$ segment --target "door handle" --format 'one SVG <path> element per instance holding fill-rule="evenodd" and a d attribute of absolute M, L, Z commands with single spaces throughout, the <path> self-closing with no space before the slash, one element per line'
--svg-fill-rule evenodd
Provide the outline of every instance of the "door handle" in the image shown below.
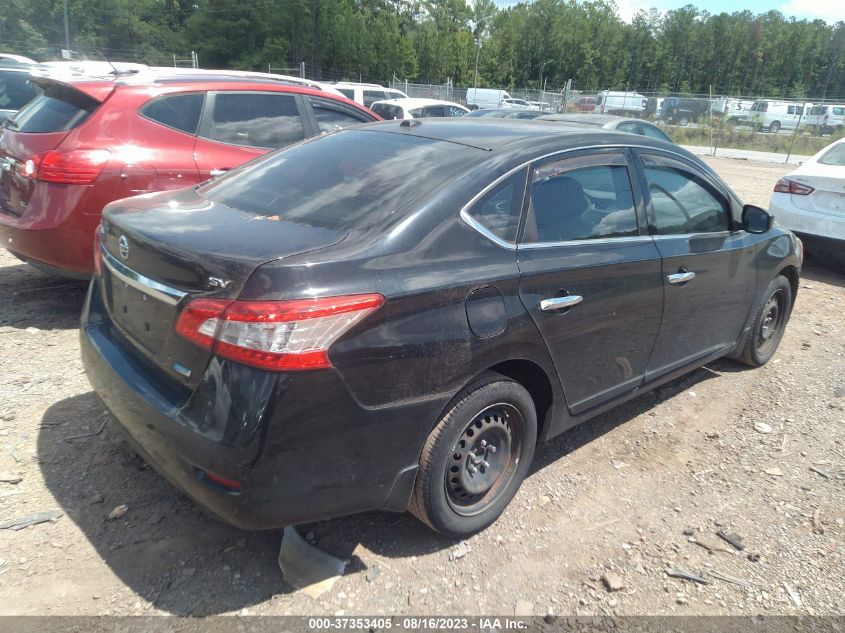
<path fill-rule="evenodd" d="M 209 173 L 211 177 L 217 177 L 222 175 L 226 173 L 229 169 L 230 168 L 220 168 L 218 169 L 212 169 Z"/>
<path fill-rule="evenodd" d="M 540 309 L 543 311 L 554 311 L 569 308 L 583 302 L 583 297 L 578 295 L 567 295 L 567 296 L 545 299 L 540 302 Z"/>
<path fill-rule="evenodd" d="M 684 271 L 674 274 L 668 275 L 668 280 L 670 284 L 683 284 L 695 278 L 696 274 L 695 272 L 690 272 Z"/>

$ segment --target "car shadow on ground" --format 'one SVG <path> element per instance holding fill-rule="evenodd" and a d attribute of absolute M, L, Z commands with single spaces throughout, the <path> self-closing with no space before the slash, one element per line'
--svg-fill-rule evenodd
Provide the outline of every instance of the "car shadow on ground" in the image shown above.
<path fill-rule="evenodd" d="M 77 328 L 88 285 L 88 281 L 80 281 L 67 279 L 42 273 L 27 264 L 0 266 L 0 293 L 4 297 L 0 307 L 0 326 L 8 326 L 21 329 L 32 327 L 42 330 L 69 329 Z"/>
<path fill-rule="evenodd" d="M 842 267 L 826 259 L 820 259 L 811 255 L 805 261 L 801 273 L 801 277 L 802 283 L 811 282 L 823 283 L 835 286 L 839 288 L 845 288 L 845 268 Z M 801 293 L 799 287 L 799 297 Z"/>
<path fill-rule="evenodd" d="M 294 591 L 281 578 L 277 560 L 281 532 L 245 532 L 217 521 L 168 483 L 133 452 L 118 425 L 93 391 L 57 402 L 44 413 L 38 437 L 38 458 L 44 481 L 65 515 L 79 528 L 111 571 L 128 587 L 160 610 L 179 615 L 203 615 L 236 611 Z M 364 572 L 367 568 L 358 553 L 368 550 L 386 558 L 407 558 L 447 549 L 456 541 L 435 533 L 407 514 L 370 512 L 299 527 L 299 532 L 322 550 L 349 561 L 346 575 Z M 532 474 L 644 412 L 658 403 L 718 374 L 702 368 L 561 435 L 539 449 Z M 124 504 L 129 508 L 122 518 L 107 520 L 112 509 Z"/>

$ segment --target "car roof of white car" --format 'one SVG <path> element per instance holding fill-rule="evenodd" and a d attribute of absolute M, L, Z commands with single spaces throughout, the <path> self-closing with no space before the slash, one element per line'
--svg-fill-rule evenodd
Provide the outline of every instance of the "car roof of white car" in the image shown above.
<path fill-rule="evenodd" d="M 409 109 L 434 105 L 442 105 L 457 106 L 463 109 L 467 109 L 463 106 L 453 102 L 443 100 L 427 98 L 412 98 L 399 98 L 386 100 L 376 101 L 372 105 L 384 103 L 385 104 L 397 105 Z"/>

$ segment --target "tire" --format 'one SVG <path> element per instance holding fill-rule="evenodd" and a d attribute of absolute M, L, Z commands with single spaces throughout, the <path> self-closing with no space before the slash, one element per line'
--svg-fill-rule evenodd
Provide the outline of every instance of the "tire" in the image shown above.
<path fill-rule="evenodd" d="M 777 134 L 781 128 L 781 125 L 779 121 L 774 121 L 770 124 L 769 129 L 770 133 L 775 134 Z"/>
<path fill-rule="evenodd" d="M 689 121 L 688 117 L 684 116 L 681 116 L 679 121 L 679 125 L 684 127 L 689 125 Z"/>
<path fill-rule="evenodd" d="M 473 381 L 456 396 L 427 439 L 421 454 L 418 473 L 409 509 L 421 521 L 442 534 L 456 538 L 465 538 L 489 526 L 500 516 L 519 488 L 530 467 L 537 439 L 537 420 L 533 399 L 522 385 L 499 374 L 490 372 Z"/>
<path fill-rule="evenodd" d="M 744 348 L 737 360 L 752 367 L 760 367 L 770 360 L 775 353 L 783 336 L 792 309 L 792 289 L 788 280 L 780 274 L 770 284 L 763 296 L 764 300 L 756 307 L 751 331 Z"/>

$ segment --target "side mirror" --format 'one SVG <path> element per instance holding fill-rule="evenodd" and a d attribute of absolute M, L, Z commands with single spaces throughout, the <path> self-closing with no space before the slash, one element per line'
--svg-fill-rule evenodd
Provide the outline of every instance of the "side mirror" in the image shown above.
<path fill-rule="evenodd" d="M 754 234 L 761 234 L 766 232 L 772 227 L 773 216 L 763 209 L 754 205 L 747 204 L 743 207 L 742 216 L 742 224 L 745 231 Z"/>

